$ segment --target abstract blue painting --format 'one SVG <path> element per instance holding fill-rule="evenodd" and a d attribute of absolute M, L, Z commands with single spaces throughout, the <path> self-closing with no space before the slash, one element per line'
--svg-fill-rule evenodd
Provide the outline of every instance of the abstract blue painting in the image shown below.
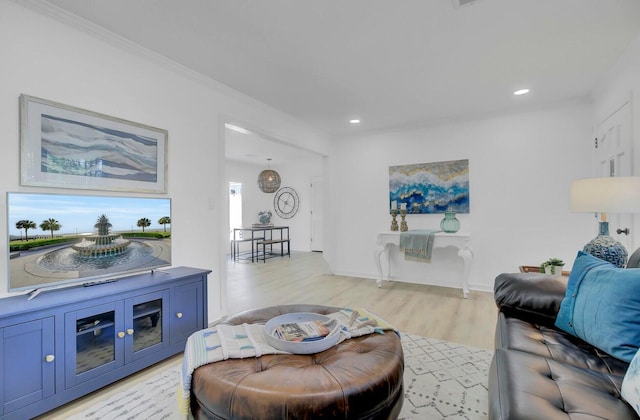
<path fill-rule="evenodd" d="M 389 187 L 390 209 L 394 207 L 401 208 L 404 204 L 409 214 L 426 214 L 443 213 L 449 208 L 457 213 L 470 213 L 469 174 L 469 163 L 468 159 L 459 160 L 396 166 L 389 166 Z"/>
<path fill-rule="evenodd" d="M 45 172 L 90 177 L 98 177 L 149 182 L 157 182 L 158 154 L 158 140 L 133 133 L 99 126 L 63 118 L 41 114 L 41 171 Z"/>
<path fill-rule="evenodd" d="M 167 145 L 168 131 L 162 129 L 23 94 L 20 98 L 21 142 L 20 181 L 22 185 L 51 187 L 159 193 L 167 193 Z"/>

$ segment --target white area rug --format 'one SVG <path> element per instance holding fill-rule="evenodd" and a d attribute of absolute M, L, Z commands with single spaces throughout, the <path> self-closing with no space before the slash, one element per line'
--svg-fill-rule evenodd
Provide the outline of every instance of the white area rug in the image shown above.
<path fill-rule="evenodd" d="M 401 419 L 488 419 L 488 392 L 487 387 L 488 371 L 492 355 L 491 351 L 403 333 L 402 340 L 405 362 L 404 384 L 405 388 L 405 399 L 400 416 Z"/>
<path fill-rule="evenodd" d="M 402 341 L 405 358 L 405 372 L 404 376 L 405 398 L 399 419 L 486 419 L 488 403 L 487 390 L 487 375 L 492 352 L 487 350 L 469 347 L 410 334 L 402 333 Z M 177 412 L 175 394 L 178 383 L 180 365 L 176 365 L 136 386 L 132 389 L 115 394 L 81 413 L 69 418 L 73 420 L 144 419 L 178 419 L 183 418 Z"/>
<path fill-rule="evenodd" d="M 176 394 L 180 374 L 181 364 L 176 364 L 130 389 L 117 393 L 87 409 L 81 413 L 68 417 L 69 420 L 119 420 L 134 419 L 138 420 L 147 419 L 159 420 L 166 419 L 184 419 L 177 409 Z"/>

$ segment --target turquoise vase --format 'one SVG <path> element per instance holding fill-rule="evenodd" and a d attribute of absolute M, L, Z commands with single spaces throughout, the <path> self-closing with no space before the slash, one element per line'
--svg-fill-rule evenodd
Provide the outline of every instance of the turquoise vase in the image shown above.
<path fill-rule="evenodd" d="M 453 233 L 457 232 L 460 228 L 460 221 L 456 217 L 456 215 L 454 211 L 448 208 L 445 212 L 445 216 L 443 220 L 442 220 L 440 224 L 441 230 L 447 233 Z"/>
<path fill-rule="evenodd" d="M 599 235 L 583 247 L 583 251 L 596 257 L 609 262 L 619 268 L 624 268 L 626 265 L 628 254 L 623 245 L 609 235 L 609 229 L 608 222 L 602 220 L 599 224 Z"/>

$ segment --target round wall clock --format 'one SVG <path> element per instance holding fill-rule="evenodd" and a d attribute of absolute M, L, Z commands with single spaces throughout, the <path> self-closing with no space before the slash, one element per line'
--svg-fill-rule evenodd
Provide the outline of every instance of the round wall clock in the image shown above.
<path fill-rule="evenodd" d="M 283 187 L 277 191 L 274 197 L 274 208 L 277 214 L 281 217 L 285 219 L 291 218 L 295 215 L 298 210 L 299 204 L 299 199 L 298 195 L 294 189 L 289 187 Z"/>

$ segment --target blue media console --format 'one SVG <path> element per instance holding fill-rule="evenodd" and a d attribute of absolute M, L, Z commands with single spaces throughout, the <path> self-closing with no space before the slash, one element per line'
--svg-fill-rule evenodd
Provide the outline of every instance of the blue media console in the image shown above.
<path fill-rule="evenodd" d="M 41 291 L 36 298 L 29 300 L 28 294 L 0 299 L 0 419 L 21 419 L 34 417 L 89 393 L 176 354 L 183 352 L 187 338 L 194 332 L 207 326 L 207 276 L 212 271 L 185 267 L 178 267 L 126 277 L 120 280 L 88 287 L 78 286 Z"/>

